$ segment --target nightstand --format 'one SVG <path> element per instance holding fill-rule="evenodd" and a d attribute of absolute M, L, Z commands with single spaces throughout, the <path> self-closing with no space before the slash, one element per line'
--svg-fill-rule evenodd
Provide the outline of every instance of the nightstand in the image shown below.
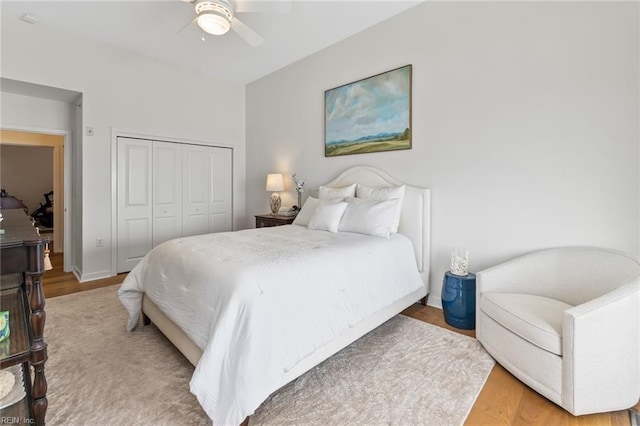
<path fill-rule="evenodd" d="M 279 226 L 290 224 L 295 220 L 295 216 L 281 216 L 269 214 L 263 215 L 255 215 L 256 223 L 256 228 L 268 227 Z"/>

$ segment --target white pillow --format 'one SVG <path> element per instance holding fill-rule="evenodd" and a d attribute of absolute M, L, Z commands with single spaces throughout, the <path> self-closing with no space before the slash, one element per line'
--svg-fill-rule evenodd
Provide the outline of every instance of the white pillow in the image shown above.
<path fill-rule="evenodd" d="M 346 200 L 348 206 L 342 218 L 339 228 L 340 231 L 358 233 L 380 237 L 389 238 L 392 233 L 392 230 L 399 200 L 395 199 L 381 201 L 373 200 L 368 200 L 350 197 Z"/>
<path fill-rule="evenodd" d="M 319 199 L 326 199 L 339 198 L 343 200 L 348 197 L 356 197 L 356 183 L 348 186 L 338 188 L 334 188 L 325 186 L 319 186 Z"/>
<path fill-rule="evenodd" d="M 395 187 L 384 187 L 376 188 L 358 184 L 357 187 L 357 196 L 358 198 L 382 201 L 383 200 L 398 199 L 397 210 L 393 222 L 391 233 L 394 234 L 398 232 L 399 225 L 406 185 L 403 185 Z"/>
<path fill-rule="evenodd" d="M 318 205 L 323 203 L 330 202 L 338 202 L 343 201 L 343 198 L 335 198 L 319 200 L 320 199 L 309 196 L 303 204 L 302 208 L 294 220 L 293 224 L 304 226 L 308 225 L 309 221 Z"/>
<path fill-rule="evenodd" d="M 307 226 L 311 217 L 313 214 L 317 206 L 321 202 L 316 198 L 312 197 L 308 197 L 304 203 L 300 211 L 293 222 L 293 224 L 303 226 Z"/>
<path fill-rule="evenodd" d="M 311 218 L 310 219 L 307 227 L 310 229 L 319 230 L 324 230 L 335 233 L 338 232 L 341 219 L 348 205 L 348 203 L 340 201 L 335 203 L 329 202 L 322 202 L 318 204 Z"/>

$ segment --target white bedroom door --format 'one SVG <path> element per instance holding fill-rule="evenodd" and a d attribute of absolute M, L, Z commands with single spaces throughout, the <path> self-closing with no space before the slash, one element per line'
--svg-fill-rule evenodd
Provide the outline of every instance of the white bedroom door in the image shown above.
<path fill-rule="evenodd" d="M 117 272 L 129 272 L 152 247 L 152 159 L 152 145 L 150 141 L 118 137 L 117 147 L 117 197 L 118 201 L 117 210 Z"/>
<path fill-rule="evenodd" d="M 209 232 L 220 232 L 232 230 L 232 187 L 231 183 L 232 175 L 232 150 L 227 148 L 209 147 L 209 170 L 210 181 L 209 204 Z"/>
<path fill-rule="evenodd" d="M 182 145 L 177 143 L 153 141 L 153 220 L 152 235 L 153 247 L 168 240 L 181 237 L 183 224 L 182 215 Z"/>

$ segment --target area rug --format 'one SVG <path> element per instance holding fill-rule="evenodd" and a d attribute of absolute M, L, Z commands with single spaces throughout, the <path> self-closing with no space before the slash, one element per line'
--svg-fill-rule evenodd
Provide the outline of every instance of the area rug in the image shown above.
<path fill-rule="evenodd" d="M 272 395 L 250 419 L 250 425 L 338 425 L 351 424 L 374 425 L 382 424 L 405 425 L 458 425 L 463 423 L 495 362 L 474 339 L 399 314 L 380 327 Z M 116 297 L 117 285 L 50 299 L 46 303 L 47 319 L 45 333 L 49 356 L 45 371 L 49 383 L 47 425 L 192 425 L 211 424 L 189 389 L 189 381 L 194 369 L 154 326 L 139 327 L 130 334 L 125 333 L 126 314 Z"/>

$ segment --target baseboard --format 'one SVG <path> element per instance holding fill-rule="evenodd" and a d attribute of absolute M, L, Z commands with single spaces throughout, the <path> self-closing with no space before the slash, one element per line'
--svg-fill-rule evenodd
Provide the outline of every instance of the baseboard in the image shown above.
<path fill-rule="evenodd" d="M 78 281 L 79 282 L 82 275 L 82 273 L 74 264 L 71 271 L 75 277 Z"/>
<path fill-rule="evenodd" d="M 92 273 L 85 274 L 81 274 L 78 280 L 81 283 L 85 282 L 90 281 L 107 278 L 111 277 L 112 275 L 110 270 L 106 270 L 104 271 L 100 271 Z"/>
<path fill-rule="evenodd" d="M 79 283 L 87 282 L 100 279 L 109 278 L 113 276 L 110 270 L 95 272 L 96 273 L 83 274 L 81 270 L 80 270 L 74 265 L 71 271 Z"/>
<path fill-rule="evenodd" d="M 430 306 L 437 308 L 441 310 L 442 310 L 442 304 L 441 297 L 433 297 L 432 293 L 431 295 L 430 293 L 429 296 L 427 300 L 427 305 Z"/>

